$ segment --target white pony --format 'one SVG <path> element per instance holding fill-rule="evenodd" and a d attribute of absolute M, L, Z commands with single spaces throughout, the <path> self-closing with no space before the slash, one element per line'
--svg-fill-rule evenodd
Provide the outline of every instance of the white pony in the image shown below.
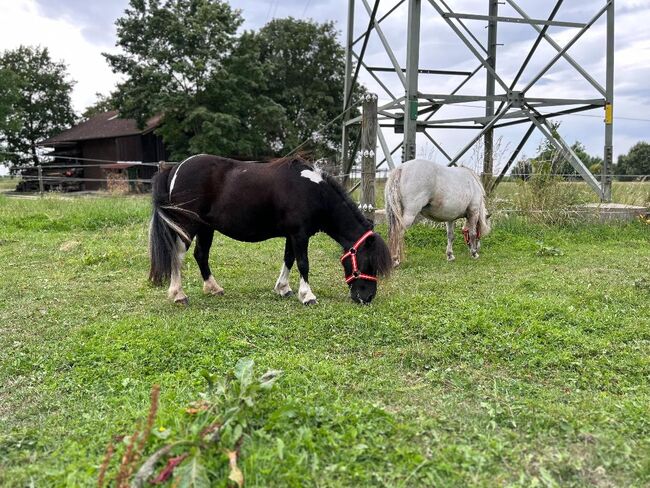
<path fill-rule="evenodd" d="M 385 188 L 385 202 L 389 233 L 389 246 L 395 267 L 404 259 L 404 233 L 419 214 L 435 221 L 446 222 L 448 243 L 446 252 L 449 262 L 455 259 L 452 248 L 454 237 L 454 221 L 462 217 L 466 217 L 466 224 L 463 230 L 464 237 L 473 258 L 479 258 L 480 238 L 486 236 L 490 231 L 485 205 L 485 191 L 476 173 L 466 167 L 448 167 L 427 160 L 415 159 L 406 162 L 391 172 Z"/>

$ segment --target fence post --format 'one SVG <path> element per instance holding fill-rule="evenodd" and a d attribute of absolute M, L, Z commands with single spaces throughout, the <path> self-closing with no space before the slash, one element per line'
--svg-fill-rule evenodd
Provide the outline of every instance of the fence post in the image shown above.
<path fill-rule="evenodd" d="M 375 212 L 375 187 L 376 165 L 377 130 L 378 126 L 377 113 L 377 95 L 373 94 L 365 94 L 363 101 L 363 109 L 361 125 L 361 189 L 360 208 L 365 216 L 370 220 L 374 222 Z"/>
<path fill-rule="evenodd" d="M 44 192 L 43 173 L 42 169 L 42 165 L 38 164 L 40 165 L 37 166 L 38 172 L 39 190 L 40 196 L 43 196 Z"/>

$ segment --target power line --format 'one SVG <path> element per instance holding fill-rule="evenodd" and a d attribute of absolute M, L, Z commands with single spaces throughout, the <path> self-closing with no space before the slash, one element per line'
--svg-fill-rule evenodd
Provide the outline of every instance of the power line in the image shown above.
<path fill-rule="evenodd" d="M 301 17 L 304 17 L 307 10 L 311 2 L 311 0 L 308 0 L 306 3 L 305 8 L 304 6 L 303 12 Z"/>

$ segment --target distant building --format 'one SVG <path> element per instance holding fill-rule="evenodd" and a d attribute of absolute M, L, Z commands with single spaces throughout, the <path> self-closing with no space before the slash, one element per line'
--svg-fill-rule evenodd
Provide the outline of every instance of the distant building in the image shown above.
<path fill-rule="evenodd" d="M 161 137 L 153 133 L 160 124 L 162 116 L 155 116 L 148 120 L 144 128 L 138 128 L 135 120 L 120 118 L 117 110 L 96 115 L 85 121 L 39 143 L 39 146 L 53 149 L 47 155 L 55 157 L 53 165 L 82 165 L 81 171 L 76 171 L 74 177 L 86 179 L 78 186 L 82 189 L 89 190 L 107 189 L 107 180 L 129 181 L 129 186 L 132 190 L 147 187 L 137 180 L 149 180 L 156 170 L 155 166 L 142 165 L 141 163 L 154 163 L 167 160 L 168 154 Z"/>

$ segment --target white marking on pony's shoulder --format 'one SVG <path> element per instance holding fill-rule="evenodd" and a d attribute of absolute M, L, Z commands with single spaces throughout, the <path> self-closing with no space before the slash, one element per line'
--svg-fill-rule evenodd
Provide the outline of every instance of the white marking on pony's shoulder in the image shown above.
<path fill-rule="evenodd" d="M 316 169 L 314 170 L 306 169 L 301 171 L 301 176 L 312 181 L 313 182 L 317 184 L 322 182 L 323 180 L 322 174 L 321 174 L 320 170 Z"/>

